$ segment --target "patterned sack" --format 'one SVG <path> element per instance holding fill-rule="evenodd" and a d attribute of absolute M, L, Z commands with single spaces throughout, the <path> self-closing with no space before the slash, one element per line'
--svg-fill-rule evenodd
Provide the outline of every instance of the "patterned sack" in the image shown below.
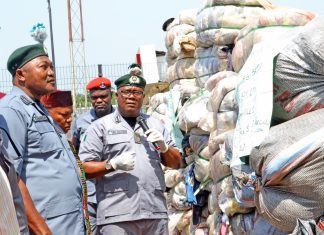
<path fill-rule="evenodd" d="M 324 176 L 323 172 L 324 166 L 324 121 L 323 117 L 324 113 L 324 108 L 304 115 L 279 125 L 271 128 L 269 134 L 261 144 L 253 149 L 250 156 L 250 164 L 258 176 L 255 201 L 258 211 L 269 223 L 285 232 L 292 232 L 296 225 L 297 218 L 305 220 L 313 219 L 317 220 L 323 215 L 324 209 Z"/>
<path fill-rule="evenodd" d="M 273 119 L 279 122 L 291 119 L 298 116 L 324 107 L 324 47 L 321 45 L 324 40 L 324 17 L 318 17 L 306 25 L 300 33 L 290 42 L 286 46 L 279 54 L 276 59 L 274 67 L 274 102 Z"/>

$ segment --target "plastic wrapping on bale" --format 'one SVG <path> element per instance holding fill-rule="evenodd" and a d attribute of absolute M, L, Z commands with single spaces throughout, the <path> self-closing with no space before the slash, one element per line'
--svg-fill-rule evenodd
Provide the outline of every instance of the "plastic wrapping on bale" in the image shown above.
<path fill-rule="evenodd" d="M 232 45 L 214 45 L 212 48 L 212 52 L 215 57 L 218 58 L 218 71 L 231 71 L 233 70 L 232 65 L 232 58 L 231 60 L 232 54 L 232 50 L 234 46 Z"/>
<path fill-rule="evenodd" d="M 208 100 L 207 107 L 208 111 L 212 111 L 218 114 L 220 106 L 226 94 L 235 89 L 236 89 L 237 85 L 240 83 L 241 79 L 239 76 L 232 76 L 234 77 L 229 77 L 219 81 L 216 85 L 214 89 L 212 91 L 210 95 L 209 102 Z"/>
<path fill-rule="evenodd" d="M 218 151 L 211 157 L 210 162 L 210 167 L 209 171 L 210 173 L 210 177 L 215 183 L 217 182 L 224 177 L 230 174 L 231 173 L 230 168 L 222 152 L 223 151 Z"/>
<path fill-rule="evenodd" d="M 178 79 L 194 79 L 195 77 L 195 58 L 185 58 L 181 59 L 178 59 L 172 66 L 168 67 L 167 75 L 168 75 L 167 81 L 170 83 Z"/>
<path fill-rule="evenodd" d="M 174 188 L 175 193 L 179 195 L 186 196 L 186 188 L 184 180 L 181 180 Z"/>
<path fill-rule="evenodd" d="M 248 235 L 252 233 L 254 225 L 254 221 L 255 213 L 253 210 L 253 212 L 246 214 L 237 214 L 230 218 L 230 233 L 228 234 L 239 235 Z M 261 233 L 258 235 L 269 235 L 266 233 Z"/>
<path fill-rule="evenodd" d="M 228 133 L 232 132 L 230 131 L 217 135 L 217 131 L 213 131 L 210 135 L 209 137 L 208 144 L 210 154 L 212 154 L 216 153 L 217 149 L 218 151 L 220 147 L 219 145 L 224 143 L 224 139 Z"/>
<path fill-rule="evenodd" d="M 169 66 L 167 69 L 167 82 L 171 84 L 173 84 L 171 83 L 177 79 L 176 68 L 176 64 L 175 66 L 176 61 L 175 60 L 174 64 L 170 65 Z"/>
<path fill-rule="evenodd" d="M 167 115 L 168 109 L 168 108 L 167 104 L 161 104 L 155 107 L 149 107 L 147 111 L 147 114 L 151 115 L 154 111 L 155 112 L 162 115 Z"/>
<path fill-rule="evenodd" d="M 176 19 L 175 20 L 180 24 L 184 24 L 195 25 L 196 17 L 197 13 L 197 9 L 187 9 L 180 11 Z"/>
<path fill-rule="evenodd" d="M 235 111 L 228 111 L 226 112 L 221 112 L 217 113 L 216 117 L 217 123 L 216 121 L 217 133 L 220 134 L 221 134 L 230 130 L 234 129 L 236 125 L 237 116 L 237 112 Z"/>
<path fill-rule="evenodd" d="M 150 114 L 153 118 L 154 117 L 158 119 L 164 124 L 167 126 L 170 125 L 172 125 L 172 120 L 170 120 L 167 116 L 160 114 L 156 112 L 153 112 Z"/>
<path fill-rule="evenodd" d="M 195 79 L 180 79 L 182 80 L 177 80 L 170 84 L 170 88 L 172 89 L 180 92 L 180 96 L 183 97 L 187 96 L 190 97 L 194 95 L 198 95 L 200 90 L 200 88 L 196 86 L 196 82 Z"/>
<path fill-rule="evenodd" d="M 250 160 L 251 167 L 256 171 L 256 175 L 260 177 L 256 191 L 255 202 L 259 212 L 269 223 L 285 232 L 292 232 L 296 225 L 296 218 L 307 220 L 312 219 L 316 220 L 323 215 L 324 207 L 324 149 L 323 145 L 324 141 L 323 131 L 324 121 L 323 117 L 324 113 L 324 108 L 304 115 L 271 128 L 268 135 L 260 145 L 251 151 Z"/>
<path fill-rule="evenodd" d="M 206 92 L 201 95 L 200 96 L 187 101 L 184 105 L 179 112 L 178 117 L 178 121 L 180 129 L 186 132 L 189 132 L 192 128 L 197 127 L 200 120 L 206 115 L 208 111 L 207 112 L 206 104 L 209 98 L 209 94 Z"/>
<path fill-rule="evenodd" d="M 197 135 L 201 136 L 202 135 L 209 136 L 209 132 L 205 131 L 198 127 L 195 127 L 191 129 L 189 133 L 191 135 Z"/>
<path fill-rule="evenodd" d="M 260 15 L 264 14 L 265 9 L 258 7 L 245 7 L 229 5 L 227 6 L 219 6 L 209 7 L 204 9 L 197 15 L 196 20 L 195 29 L 197 33 L 199 33 L 207 29 L 214 28 L 229 28 L 240 29 L 251 23 L 256 23 Z"/>
<path fill-rule="evenodd" d="M 222 212 L 226 214 L 228 216 L 232 216 L 237 213 L 248 213 L 252 210 L 250 208 L 246 208 L 239 204 L 235 198 L 235 196 L 233 190 L 233 186 L 231 177 L 226 177 L 222 182 L 222 191 L 219 196 L 219 207 L 221 208 Z"/>
<path fill-rule="evenodd" d="M 219 82 L 224 79 L 229 77 L 238 76 L 238 74 L 234 72 L 230 71 L 221 71 L 211 76 L 205 84 L 205 89 L 209 91 L 209 92 L 213 92 L 212 91 L 218 83 Z"/>
<path fill-rule="evenodd" d="M 324 107 L 324 47 L 321 45 L 324 40 L 324 17 L 317 17 L 302 28 L 298 34 L 281 50 L 274 63 L 274 98 L 273 119 L 277 120 L 278 122 L 288 120 L 301 115 Z"/>
<path fill-rule="evenodd" d="M 194 57 L 194 55 L 197 45 L 196 38 L 196 34 L 195 32 L 191 32 L 186 35 L 180 35 L 176 37 L 175 38 L 172 45 L 172 51 L 176 57 Z"/>
<path fill-rule="evenodd" d="M 236 111 L 238 112 L 238 104 L 236 98 L 236 94 L 235 90 L 233 90 L 226 94 L 222 102 L 221 103 L 219 110 L 219 112 Z"/>
<path fill-rule="evenodd" d="M 216 129 L 216 118 L 214 113 L 212 112 L 207 112 L 207 114 L 199 121 L 198 126 L 200 128 L 205 131 L 210 133 L 211 132 Z"/>
<path fill-rule="evenodd" d="M 246 29 L 242 29 L 242 34 L 238 36 L 235 46 L 232 52 L 232 64 L 235 72 L 239 72 L 247 60 L 252 50 L 254 45 L 263 41 L 272 40 L 280 40 L 280 38 L 288 32 L 294 30 L 294 27 L 273 27 L 259 28 L 256 26 L 249 25 Z"/>
<path fill-rule="evenodd" d="M 195 31 L 195 27 L 191 25 L 185 24 L 179 24 L 181 25 L 176 25 L 171 28 L 166 32 L 165 43 L 167 48 L 171 47 L 173 43 L 175 38 L 178 36 L 182 35 L 186 35 L 187 34 Z"/>
<path fill-rule="evenodd" d="M 197 46 L 200 47 L 210 47 L 214 45 L 227 45 L 234 44 L 235 39 L 238 35 L 240 31 L 239 29 L 235 29 L 221 28 L 217 29 L 209 28 L 211 29 L 206 29 L 203 31 L 198 32 L 196 36 Z"/>
<path fill-rule="evenodd" d="M 195 71 L 195 76 L 197 80 L 197 84 L 203 89 L 204 85 L 211 75 L 212 75 L 218 72 L 219 70 L 220 63 L 219 58 L 216 57 L 213 53 L 213 48 L 212 47 L 208 48 L 197 48 L 196 51 Z"/>
<path fill-rule="evenodd" d="M 169 210 L 168 212 L 168 216 L 169 220 L 168 227 L 169 234 L 173 234 L 173 233 L 175 230 L 177 225 L 184 213 L 183 211 L 179 211 L 172 209 L 174 210 Z"/>
<path fill-rule="evenodd" d="M 168 101 L 167 97 L 165 93 L 156 93 L 158 94 L 154 94 L 151 98 L 150 96 L 149 102 L 149 106 L 154 108 L 160 105 L 161 104 L 167 104 L 168 102 Z"/>
<path fill-rule="evenodd" d="M 180 96 L 183 97 L 187 96 L 191 97 L 193 95 L 198 95 L 200 88 L 196 86 L 196 84 L 195 79 L 180 79 L 182 80 L 177 80 L 173 81 L 170 85 L 170 89 L 172 89 L 180 92 Z"/>
<path fill-rule="evenodd" d="M 184 231 L 186 228 L 190 223 L 192 215 L 192 210 L 190 210 L 185 212 L 184 212 L 182 216 L 177 224 L 177 229 L 180 231 Z"/>
<path fill-rule="evenodd" d="M 210 214 L 214 213 L 214 212 L 218 214 L 221 213 L 221 210 L 218 203 L 218 198 L 221 191 L 221 183 L 216 183 L 218 184 L 213 183 L 211 192 L 208 197 L 208 209 Z"/>
<path fill-rule="evenodd" d="M 253 171 L 250 166 L 245 164 L 240 164 L 242 165 L 236 165 L 231 167 L 231 169 L 233 177 L 233 189 L 235 196 L 236 200 L 243 206 L 249 208 L 254 208 L 255 206 L 255 200 L 254 202 L 255 194 L 254 189 L 252 185 L 251 186 L 249 182 Z"/>
<path fill-rule="evenodd" d="M 196 155 L 195 158 L 194 162 L 195 166 L 194 171 L 195 179 L 200 182 L 202 182 L 209 173 L 209 160 L 200 156 Z"/>
<path fill-rule="evenodd" d="M 210 137 L 203 135 L 190 135 L 189 139 L 189 143 L 193 151 L 197 154 L 199 154 L 208 144 L 208 138 Z"/>
<path fill-rule="evenodd" d="M 297 9 L 281 8 L 276 8 L 278 9 L 266 10 L 259 18 L 257 24 L 261 26 L 303 26 L 305 25 L 315 17 L 315 14 L 311 12 Z"/>
<path fill-rule="evenodd" d="M 262 6 L 258 0 L 205 0 L 203 5 L 204 7 L 208 7 L 218 5 L 232 5 L 249 6 Z"/>
<path fill-rule="evenodd" d="M 169 169 L 165 171 L 164 175 L 165 179 L 166 187 L 171 188 L 172 188 L 180 182 L 183 178 L 183 169 L 176 170 L 174 169 Z"/>
<path fill-rule="evenodd" d="M 173 207 L 178 210 L 182 211 L 185 210 L 189 210 L 191 207 L 192 206 L 187 203 L 186 202 L 186 196 L 182 195 L 176 193 L 174 189 L 171 189 L 170 194 L 170 202 L 172 206 Z"/>
<path fill-rule="evenodd" d="M 206 145 L 199 153 L 199 155 L 200 155 L 206 158 L 210 159 L 211 155 L 209 151 L 208 145 L 208 141 L 207 140 Z"/>
<path fill-rule="evenodd" d="M 206 222 L 209 228 L 209 230 L 208 235 L 211 235 L 216 234 L 215 227 L 215 221 L 216 221 L 215 217 L 217 217 L 217 214 L 216 213 L 212 213 L 214 214 L 210 214 L 207 218 L 207 221 Z"/>

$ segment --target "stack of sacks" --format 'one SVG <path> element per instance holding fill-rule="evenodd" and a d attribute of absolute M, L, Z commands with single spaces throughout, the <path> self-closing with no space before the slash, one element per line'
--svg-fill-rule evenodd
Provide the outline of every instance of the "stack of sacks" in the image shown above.
<path fill-rule="evenodd" d="M 201 11 L 197 14 L 196 25 L 195 24 L 197 35 L 197 45 L 205 48 L 213 46 L 214 44 L 219 45 L 228 45 L 233 44 L 235 39 L 238 34 L 240 29 L 251 23 L 255 22 L 260 15 L 264 12 L 264 9 L 258 0 L 245 1 L 231 0 L 206 0 Z"/>
<path fill-rule="evenodd" d="M 259 18 L 257 22 L 249 25 L 242 29 L 235 40 L 235 46 L 232 53 L 232 64 L 235 72 L 239 72 L 243 66 L 251 52 L 253 48 L 253 45 L 263 41 L 280 39 L 280 37 L 288 32 L 293 30 L 297 26 L 302 26 L 306 24 L 314 18 L 314 14 L 309 12 L 299 10 L 289 9 L 283 9 L 279 8 L 272 10 L 265 10 L 263 14 Z"/>
<path fill-rule="evenodd" d="M 170 189 L 167 193 L 167 202 L 169 213 L 169 217 L 170 221 L 169 226 L 169 234 L 177 234 L 177 232 L 188 230 L 190 222 L 187 216 L 191 216 L 191 205 L 186 203 L 186 191 L 184 179 L 184 174 L 186 173 L 186 169 L 180 169 L 176 170 L 172 169 L 165 169 L 165 177 L 166 187 Z M 190 233 L 183 233 L 186 234 Z"/>
<path fill-rule="evenodd" d="M 205 84 L 212 75 L 220 71 L 232 70 L 232 65 L 231 52 L 233 48 L 234 41 L 238 34 L 240 29 L 249 24 L 256 21 L 260 15 L 264 12 L 264 8 L 259 4 L 257 0 L 253 1 L 239 1 L 209 0 L 204 3 L 203 7 L 197 15 L 195 27 L 197 34 L 197 40 L 196 61 L 195 68 L 198 85 L 203 88 Z"/>
<path fill-rule="evenodd" d="M 226 227 L 228 231 L 235 231 L 239 230 L 237 220 L 238 217 L 242 219 L 242 223 L 249 225 L 244 231 L 246 234 L 252 230 L 251 220 L 252 214 L 244 215 L 254 210 L 254 205 L 248 206 L 237 199 L 235 191 L 235 177 L 230 167 L 231 159 L 232 143 L 232 139 L 226 143 L 226 139 L 233 134 L 233 130 L 236 125 L 238 106 L 235 95 L 235 90 L 241 79 L 236 72 L 228 71 L 223 71 L 217 73 L 210 78 L 205 85 L 206 90 L 211 91 L 210 98 L 207 105 L 208 110 L 211 115 L 208 116 L 213 119 L 206 122 L 213 123 L 213 129 L 208 130 L 210 133 L 208 147 L 210 158 L 209 172 L 210 177 L 213 181 L 211 194 L 209 195 L 208 202 L 209 213 L 218 215 L 217 218 L 222 218 L 217 220 L 216 224 L 211 224 L 215 227 Z M 207 126 L 200 123 L 199 127 L 203 129 Z M 239 168 L 239 173 L 241 173 L 241 168 Z M 235 168 L 234 172 L 237 172 Z"/>
<path fill-rule="evenodd" d="M 181 85 L 187 87 L 186 89 L 192 90 L 195 85 L 195 74 L 194 70 L 196 43 L 195 22 L 197 10 L 193 9 L 191 10 L 185 10 L 180 12 L 179 16 L 174 19 L 173 22 L 168 25 L 166 34 L 165 43 L 167 50 L 167 61 L 168 65 L 167 76 L 167 80 L 170 84 L 171 88 L 176 85 Z"/>
<path fill-rule="evenodd" d="M 167 61 L 169 66 L 175 63 L 178 57 L 182 58 L 183 57 L 193 57 L 196 46 L 196 34 L 194 28 L 197 10 L 195 9 L 191 9 L 189 10 L 185 10 L 181 11 L 177 17 L 167 26 L 166 31 L 165 43 L 167 50 Z"/>
<path fill-rule="evenodd" d="M 209 150 L 212 155 L 219 149 L 219 144 L 222 144 L 225 136 L 227 132 L 235 128 L 237 117 L 237 105 L 235 97 L 235 89 L 241 80 L 239 76 L 235 73 L 230 71 L 224 71 L 216 74 L 211 77 L 205 86 L 211 93 L 207 106 L 207 108 L 210 114 L 208 117 L 211 118 L 207 123 L 214 123 L 210 125 L 212 128 L 208 130 L 210 133 L 209 146 Z M 198 126 L 203 129 L 205 126 L 201 121 Z"/>

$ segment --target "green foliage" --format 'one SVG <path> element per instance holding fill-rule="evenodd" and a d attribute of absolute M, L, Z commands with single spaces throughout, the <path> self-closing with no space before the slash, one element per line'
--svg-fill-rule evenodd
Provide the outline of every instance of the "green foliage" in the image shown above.
<path fill-rule="evenodd" d="M 76 106 L 78 108 L 91 107 L 90 96 L 91 95 L 87 94 L 87 105 L 85 104 L 85 100 L 86 100 L 84 95 L 82 94 L 77 94 L 75 98 Z"/>
<path fill-rule="evenodd" d="M 76 107 L 79 108 L 90 108 L 91 106 L 90 96 L 88 92 L 87 97 L 87 106 L 85 103 L 85 96 L 82 94 L 77 94 L 75 100 L 76 98 Z M 112 100 L 111 101 L 112 105 L 116 105 L 117 103 L 116 98 L 113 92 L 112 96 Z"/>

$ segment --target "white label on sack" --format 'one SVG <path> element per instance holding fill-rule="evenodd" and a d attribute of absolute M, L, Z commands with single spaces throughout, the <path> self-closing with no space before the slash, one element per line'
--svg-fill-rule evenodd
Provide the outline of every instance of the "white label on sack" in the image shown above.
<path fill-rule="evenodd" d="M 242 79 L 236 90 L 236 97 L 239 107 L 239 112 L 233 139 L 233 159 L 230 166 L 241 165 L 240 157 L 249 155 L 252 148 L 260 144 L 269 132 L 273 106 L 273 62 L 274 58 L 280 51 L 286 43 L 273 41 L 269 42 L 255 44 L 251 53 L 239 74 Z"/>

